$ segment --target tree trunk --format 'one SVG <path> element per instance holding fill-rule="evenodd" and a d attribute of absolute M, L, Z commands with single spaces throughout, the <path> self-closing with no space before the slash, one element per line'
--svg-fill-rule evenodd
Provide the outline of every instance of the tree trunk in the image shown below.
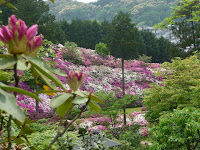
<path fill-rule="evenodd" d="M 123 98 L 125 94 L 125 87 L 124 74 L 124 58 L 122 58 L 122 84 L 123 94 Z M 126 127 L 126 106 L 123 107 L 124 119 L 124 124 Z"/>
<path fill-rule="evenodd" d="M 36 100 L 36 114 L 40 113 L 39 112 L 39 101 Z M 36 83 L 35 89 L 36 87 L 36 93 L 38 90 L 38 85 Z"/>

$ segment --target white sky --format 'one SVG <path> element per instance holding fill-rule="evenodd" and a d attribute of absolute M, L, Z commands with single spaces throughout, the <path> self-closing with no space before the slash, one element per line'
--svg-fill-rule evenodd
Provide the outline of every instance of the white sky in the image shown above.
<path fill-rule="evenodd" d="M 89 3 L 90 2 L 94 2 L 98 0 L 75 0 L 79 2 Z"/>

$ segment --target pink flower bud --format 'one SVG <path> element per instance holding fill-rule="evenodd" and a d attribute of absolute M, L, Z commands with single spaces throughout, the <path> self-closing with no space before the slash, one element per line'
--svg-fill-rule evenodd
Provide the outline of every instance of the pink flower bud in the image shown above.
<path fill-rule="evenodd" d="M 70 71 L 68 74 L 69 79 L 73 78 L 71 77 L 72 73 Z"/>
<path fill-rule="evenodd" d="M 13 27 L 16 25 L 17 19 L 15 16 L 16 15 L 11 15 L 11 17 L 9 19 L 9 24 L 12 28 Z"/>
<path fill-rule="evenodd" d="M 77 91 L 83 83 L 84 78 L 84 74 L 81 72 L 74 72 L 76 71 L 72 72 L 73 73 L 69 72 L 68 75 L 68 84 L 70 88 L 74 91 Z"/>
<path fill-rule="evenodd" d="M 34 37 L 33 43 L 34 41 L 34 47 L 33 48 L 35 49 L 41 46 L 42 44 L 42 36 L 41 35 Z"/>
<path fill-rule="evenodd" d="M 24 35 L 26 35 L 27 30 L 27 26 L 26 26 L 25 22 L 20 19 L 19 18 L 20 28 L 18 32 L 19 32 L 19 39 L 21 40 Z"/>
<path fill-rule="evenodd" d="M 7 43 L 8 41 L 4 38 L 3 31 L 3 30 L 4 29 L 0 28 L 0 38 L 3 42 Z"/>
<path fill-rule="evenodd" d="M 29 40 L 33 39 L 33 37 L 37 35 L 38 31 L 37 33 L 38 25 L 34 25 L 32 26 L 27 30 L 26 35 L 27 39 Z"/>
<path fill-rule="evenodd" d="M 12 32 L 9 28 L 8 26 L 4 26 L 3 24 L 2 29 L 3 29 L 2 32 L 6 41 L 10 41 L 13 37 L 13 33 Z"/>

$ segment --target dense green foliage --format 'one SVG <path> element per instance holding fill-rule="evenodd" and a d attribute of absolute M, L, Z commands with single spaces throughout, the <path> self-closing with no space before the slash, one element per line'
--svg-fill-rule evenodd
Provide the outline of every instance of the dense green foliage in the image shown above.
<path fill-rule="evenodd" d="M 109 49 L 108 49 L 106 44 L 99 42 L 101 43 L 96 44 L 95 48 L 95 52 L 100 55 L 102 56 L 106 56 L 110 54 L 110 53 Z"/>
<path fill-rule="evenodd" d="M 148 111 L 146 115 L 149 121 L 154 122 L 159 120 L 157 120 L 162 114 L 167 113 L 173 111 L 173 109 L 182 108 L 187 106 L 191 106 L 199 108 L 200 107 L 199 96 L 199 86 L 200 73 L 199 75 L 200 67 L 200 65 L 199 54 L 190 57 L 183 60 L 179 58 L 177 58 L 170 63 L 164 63 L 161 67 L 165 68 L 164 72 L 163 69 L 160 74 L 163 78 L 163 86 L 157 85 L 155 85 L 151 88 L 146 90 L 144 99 L 144 103 L 147 108 Z"/>
<path fill-rule="evenodd" d="M 69 23 L 65 21 L 64 20 L 60 22 L 61 27 L 64 32 L 66 36 L 66 40 L 73 42 L 74 42 L 79 46 L 81 47 L 95 49 L 95 45 L 102 41 L 102 39 L 105 34 L 103 34 L 102 28 L 101 24 L 96 21 L 97 20 L 92 21 L 86 20 L 83 21 L 79 19 L 75 19 L 70 23 Z"/>
<path fill-rule="evenodd" d="M 77 18 L 84 20 L 95 20 L 102 21 L 105 19 L 111 21 L 114 17 L 119 11 L 123 11 L 125 13 L 130 13 L 132 18 L 134 22 L 140 25 L 147 25 L 152 26 L 157 23 L 161 22 L 165 17 L 169 16 L 172 10 L 170 7 L 174 6 L 177 2 L 177 0 L 150 0 L 146 1 L 140 0 L 99 0 L 97 2 L 91 3 L 88 4 L 70 0 L 58 0 L 54 5 L 50 4 L 50 8 L 52 13 L 56 16 L 57 19 L 64 19 L 70 21 Z"/>
<path fill-rule="evenodd" d="M 119 139 L 122 140 L 124 140 L 130 142 L 132 147 L 135 148 L 139 146 L 141 141 L 141 135 L 139 133 L 140 126 L 141 125 L 137 124 L 135 126 L 130 128 L 120 135 Z"/>
<path fill-rule="evenodd" d="M 163 116 L 159 119 L 159 125 L 154 127 L 153 128 L 151 132 L 152 132 L 153 140 L 155 141 L 151 147 L 150 149 L 153 150 L 164 150 L 168 149 L 173 150 L 192 150 L 199 149 L 200 147 L 200 119 L 199 121 L 200 115 L 200 111 L 199 109 L 191 108 L 185 108 L 181 110 L 174 110 L 173 112 Z"/>

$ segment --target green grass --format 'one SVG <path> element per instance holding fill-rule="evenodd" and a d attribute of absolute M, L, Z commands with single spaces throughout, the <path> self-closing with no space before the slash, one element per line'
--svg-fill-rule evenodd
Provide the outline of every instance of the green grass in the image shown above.
<path fill-rule="evenodd" d="M 140 112 L 141 112 L 141 107 L 137 107 L 135 108 L 126 108 L 126 112 L 127 114 L 135 112 L 135 111 Z"/>

